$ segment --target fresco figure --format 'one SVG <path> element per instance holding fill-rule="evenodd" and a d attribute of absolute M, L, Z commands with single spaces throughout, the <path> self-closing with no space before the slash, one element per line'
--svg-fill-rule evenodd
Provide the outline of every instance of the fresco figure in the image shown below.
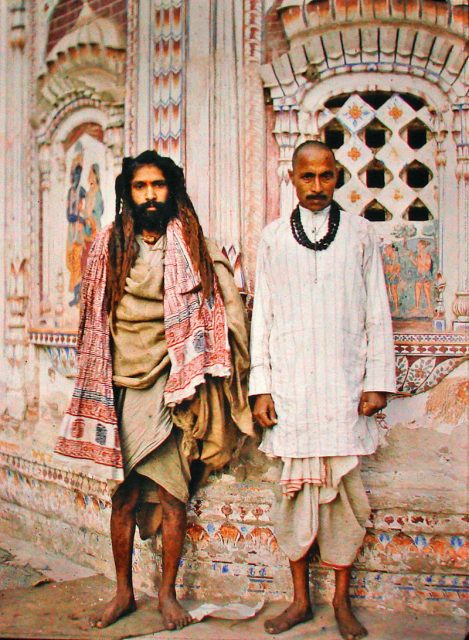
<path fill-rule="evenodd" d="M 86 191 L 80 183 L 83 166 L 83 150 L 82 146 L 79 142 L 75 149 L 77 153 L 72 162 L 70 175 L 71 185 L 68 190 L 67 196 L 66 217 L 68 223 L 66 251 L 66 264 L 70 274 L 69 283 L 69 291 L 73 293 L 73 297 L 68 306 L 73 306 L 78 305 L 80 297 L 81 277 L 81 260 L 84 240 L 83 235 L 83 230 L 85 222 L 84 211 Z"/>
<path fill-rule="evenodd" d="M 249 367 L 247 323 L 244 308 L 229 262 L 212 241 L 206 239 L 186 189 L 183 171 L 169 158 L 148 150 L 135 158 L 124 158 L 121 173 L 116 180 L 116 216 L 113 224 L 98 233 L 89 255 L 83 280 L 79 336 L 80 356 L 75 389 L 54 451 L 59 454 L 81 460 L 90 475 L 119 482 L 112 496 L 111 536 L 117 582 L 116 594 L 92 623 L 101 629 L 136 609 L 132 578 L 132 557 L 136 524 L 143 539 L 153 536 L 162 524 L 162 572 L 158 603 L 166 630 L 183 628 L 193 620 L 176 598 L 175 583 L 186 533 L 186 503 L 198 480 L 214 470 L 228 463 L 241 433 L 253 434 L 252 421 L 247 396 L 247 379 Z"/>
<path fill-rule="evenodd" d="M 424 239 L 419 239 L 417 243 L 417 251 L 409 256 L 410 261 L 415 267 L 417 271 L 417 276 L 415 282 L 415 307 L 412 312 L 417 313 L 420 309 L 420 304 L 423 290 L 426 303 L 426 315 L 433 316 L 433 308 L 431 296 L 431 289 L 433 281 L 433 261 L 431 253 L 428 249 L 430 242 Z"/>
<path fill-rule="evenodd" d="M 392 305 L 391 309 L 396 316 L 399 311 L 399 296 L 398 289 L 400 281 L 401 269 L 397 248 L 392 244 L 384 245 L 383 254 L 383 259 L 385 279 L 388 291 L 389 298 Z"/>
<path fill-rule="evenodd" d="M 83 245 L 81 260 L 81 273 L 83 276 L 91 246 L 97 234 L 101 229 L 101 220 L 104 210 L 103 198 L 100 186 L 100 171 L 98 163 L 93 163 L 89 171 L 88 178 L 88 191 L 86 192 L 84 210 Z"/>
<path fill-rule="evenodd" d="M 332 199 L 339 175 L 333 152 L 322 142 L 308 140 L 294 151 L 290 175 L 299 203 L 289 219 L 281 218 L 269 224 L 263 231 L 259 248 L 252 325 L 250 394 L 254 397 L 253 416 L 264 431 L 260 449 L 270 457 L 278 458 L 279 482 L 274 487 L 276 498 L 272 516 L 277 540 L 289 559 L 294 592 L 293 603 L 278 616 L 265 622 L 265 630 L 272 634 L 280 633 L 313 617 L 309 588 L 309 551 L 316 540 L 323 564 L 335 570 L 334 611 L 340 633 L 347 640 L 363 638 L 367 633 L 351 608 L 349 589 L 352 565 L 365 535 L 365 523 L 370 513 L 368 499 L 359 473 L 360 457 L 375 452 L 378 442 L 378 430 L 373 415 L 387 405 L 387 392 L 396 392 L 394 350 L 391 318 L 379 246 L 371 223 L 364 218 L 341 210 Z"/>

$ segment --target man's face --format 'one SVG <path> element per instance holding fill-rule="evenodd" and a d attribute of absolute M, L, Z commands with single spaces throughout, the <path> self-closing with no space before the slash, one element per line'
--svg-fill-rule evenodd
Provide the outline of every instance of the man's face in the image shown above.
<path fill-rule="evenodd" d="M 151 165 L 145 165 L 137 168 L 131 181 L 131 195 L 134 205 L 148 204 L 147 211 L 156 211 L 156 207 L 154 203 L 164 203 L 167 201 L 169 192 L 165 178 L 162 171 L 158 167 Z"/>
<path fill-rule="evenodd" d="M 311 147 L 303 149 L 297 157 L 294 168 L 289 173 L 290 177 L 295 188 L 300 205 L 313 212 L 319 211 L 327 206 L 332 200 L 338 177 L 338 173 L 332 153 L 325 149 Z"/>
<path fill-rule="evenodd" d="M 164 233 L 169 220 L 175 216 L 176 212 L 173 200 L 170 196 L 169 191 L 165 177 L 161 169 L 153 165 L 145 165 L 136 169 L 130 184 L 131 195 L 133 206 L 133 210 L 132 214 L 137 226 L 137 231 L 144 229 L 150 231 L 156 231 L 160 233 Z"/>

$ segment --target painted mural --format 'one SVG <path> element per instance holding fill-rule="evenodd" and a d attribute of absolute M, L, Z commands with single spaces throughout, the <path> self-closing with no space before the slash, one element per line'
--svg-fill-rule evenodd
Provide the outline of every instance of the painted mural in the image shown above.
<path fill-rule="evenodd" d="M 385 277 L 392 316 L 396 320 L 431 320 L 438 312 L 438 285 L 439 281 L 438 260 L 436 225 L 432 222 L 424 227 L 422 234 L 418 234 L 415 225 L 409 224 L 396 226 L 392 233 L 392 238 L 382 243 L 382 253 Z"/>
<path fill-rule="evenodd" d="M 101 227 L 101 220 L 104 209 L 103 198 L 100 186 L 100 164 L 93 161 L 88 171 L 86 188 L 82 183 L 83 174 L 84 152 L 82 143 L 78 142 L 75 146 L 75 154 L 72 160 L 70 175 L 70 186 L 67 193 L 66 216 L 68 226 L 67 231 L 66 264 L 69 274 L 69 281 L 68 290 L 72 297 L 68 302 L 69 306 L 79 305 L 82 274 L 83 275 L 91 245 Z"/>
<path fill-rule="evenodd" d="M 83 123 L 69 132 L 61 142 L 54 144 L 51 156 L 51 176 L 57 176 L 57 180 L 51 180 L 50 189 L 44 198 L 43 207 L 42 267 L 43 273 L 42 284 L 41 316 L 35 327 L 44 330 L 76 331 L 78 322 L 82 278 L 91 246 L 97 234 L 111 220 L 114 207 L 113 197 L 113 174 L 107 168 L 107 149 L 103 141 L 102 128 L 95 123 Z"/>

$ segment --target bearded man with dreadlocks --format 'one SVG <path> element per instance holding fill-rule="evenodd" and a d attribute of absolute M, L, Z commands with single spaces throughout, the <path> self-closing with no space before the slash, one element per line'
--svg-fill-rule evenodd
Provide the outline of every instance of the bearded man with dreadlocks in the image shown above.
<path fill-rule="evenodd" d="M 161 523 L 162 534 L 162 572 L 158 603 L 166 629 L 179 629 L 193 621 L 176 599 L 175 582 L 186 531 L 186 504 L 193 489 L 194 475 L 205 478 L 211 470 L 225 466 L 240 441 L 240 433 L 252 435 L 251 416 L 247 400 L 248 344 L 245 312 L 228 262 L 212 241 L 205 238 L 185 185 L 183 171 L 170 159 L 148 150 L 135 158 L 124 158 L 121 173 L 116 180 L 116 221 L 98 235 L 91 249 L 83 280 L 78 345 L 78 371 L 71 403 L 64 418 L 55 451 L 60 455 L 80 459 L 80 470 L 95 478 L 114 482 L 112 488 L 111 539 L 117 579 L 117 593 L 92 624 L 102 629 L 136 608 L 132 582 L 132 552 L 136 524 L 143 539 L 155 534 Z"/>

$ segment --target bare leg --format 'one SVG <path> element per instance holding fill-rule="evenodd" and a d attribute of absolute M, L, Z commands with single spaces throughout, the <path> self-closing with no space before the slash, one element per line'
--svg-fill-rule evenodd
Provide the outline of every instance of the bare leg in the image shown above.
<path fill-rule="evenodd" d="M 333 600 L 335 615 L 341 636 L 346 640 L 358 640 L 367 636 L 367 630 L 359 622 L 352 611 L 351 606 L 349 592 L 351 571 L 351 567 L 347 567 L 339 570 L 335 570 L 335 592 Z"/>
<path fill-rule="evenodd" d="M 428 311 L 431 313 L 433 312 L 431 297 L 431 283 L 429 282 L 425 282 L 423 286 L 424 290 L 424 293 L 427 304 Z"/>
<path fill-rule="evenodd" d="M 159 593 L 159 606 L 166 629 L 171 630 L 183 628 L 192 622 L 192 617 L 179 603 L 176 597 L 175 584 L 179 563 L 181 558 L 187 523 L 186 508 L 185 504 L 173 496 L 159 485 L 158 494 L 163 508 L 162 531 L 162 581 Z"/>
<path fill-rule="evenodd" d="M 115 596 L 106 606 L 103 612 L 93 622 L 94 626 L 101 628 L 109 626 L 125 615 L 132 612 L 136 609 L 132 580 L 132 553 L 136 522 L 135 514 L 139 493 L 138 479 L 132 473 L 117 490 L 113 497 L 111 519 L 111 540 L 116 572 L 117 587 Z"/>
<path fill-rule="evenodd" d="M 397 285 L 392 285 L 391 290 L 393 303 L 394 305 L 394 311 L 397 312 L 399 308 L 398 293 Z"/>
<path fill-rule="evenodd" d="M 420 309 L 420 305 L 421 293 L 422 286 L 420 282 L 416 282 L 415 287 L 415 309 L 418 310 Z"/>
<path fill-rule="evenodd" d="M 267 620 L 264 625 L 265 631 L 271 634 L 276 634 L 284 632 L 296 625 L 313 618 L 309 589 L 309 554 L 297 561 L 290 561 L 290 568 L 293 582 L 294 596 L 292 604 L 277 617 Z"/>

